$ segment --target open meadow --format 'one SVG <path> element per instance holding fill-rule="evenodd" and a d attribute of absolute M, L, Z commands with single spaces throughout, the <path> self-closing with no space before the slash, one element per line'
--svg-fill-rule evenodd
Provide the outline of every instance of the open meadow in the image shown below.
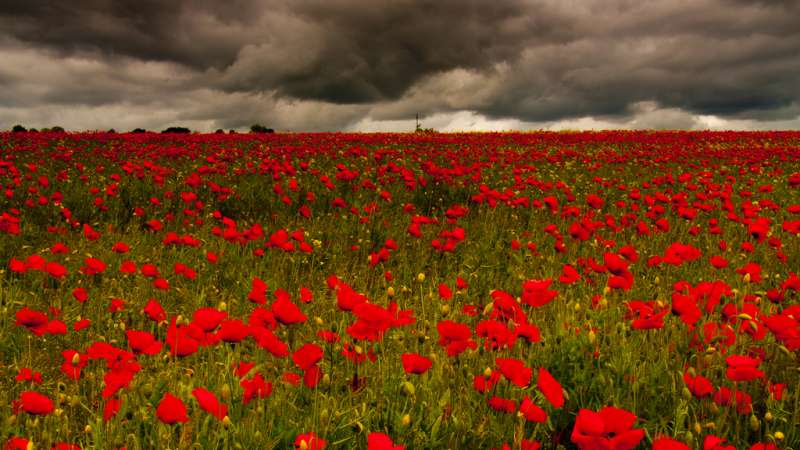
<path fill-rule="evenodd" d="M 800 450 L 800 132 L 611 132 L 310 134 L 0 133 L 0 444 L 6 449 L 56 448 L 337 449 L 625 449 Z"/>

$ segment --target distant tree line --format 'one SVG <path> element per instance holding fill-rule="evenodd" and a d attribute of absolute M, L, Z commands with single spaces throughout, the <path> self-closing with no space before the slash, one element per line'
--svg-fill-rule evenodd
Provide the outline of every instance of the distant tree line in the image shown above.
<path fill-rule="evenodd" d="M 24 126 L 17 124 L 12 127 L 11 131 L 16 133 L 29 132 L 36 132 L 40 131 L 35 128 L 26 129 Z M 41 131 L 44 132 L 62 133 L 65 132 L 64 128 L 60 126 L 55 126 L 48 128 L 42 128 Z"/>
<path fill-rule="evenodd" d="M 16 133 L 31 132 L 36 132 L 40 131 L 45 132 L 53 132 L 62 133 L 66 131 L 62 126 L 55 126 L 48 128 L 43 128 L 40 130 L 33 128 L 28 129 L 22 125 L 18 124 L 12 127 L 11 131 Z M 179 126 L 171 126 L 161 131 L 162 134 L 189 134 L 193 131 L 187 127 Z M 270 134 L 275 132 L 275 130 L 260 124 L 255 124 L 250 127 L 250 133 L 261 134 Z M 135 128 L 129 132 L 132 133 L 147 133 L 148 130 L 141 128 Z M 226 132 L 222 129 L 218 129 L 214 132 L 217 134 L 223 134 Z M 112 134 L 116 133 L 116 129 L 111 128 L 107 132 Z M 227 132 L 230 134 L 236 134 L 235 129 L 231 129 Z"/>

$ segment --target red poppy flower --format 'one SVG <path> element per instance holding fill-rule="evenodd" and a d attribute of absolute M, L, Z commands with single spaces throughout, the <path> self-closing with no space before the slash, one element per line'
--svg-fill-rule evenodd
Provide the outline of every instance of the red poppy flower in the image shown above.
<path fill-rule="evenodd" d="M 495 362 L 496 362 L 499 372 L 508 380 L 515 385 L 523 388 L 529 385 L 532 378 L 532 369 L 525 367 L 524 363 L 520 360 L 512 358 L 497 358 Z"/>
<path fill-rule="evenodd" d="M 324 353 L 322 348 L 315 344 L 311 343 L 307 343 L 293 353 L 292 360 L 301 370 L 307 370 L 319 362 L 323 357 Z"/>
<path fill-rule="evenodd" d="M 526 420 L 530 422 L 543 423 L 547 421 L 547 415 L 545 411 L 534 403 L 526 394 L 523 399 L 520 405 L 519 412 L 524 416 Z"/>
<path fill-rule="evenodd" d="M 103 410 L 103 418 L 106 423 L 116 416 L 121 406 L 121 400 L 116 398 L 109 398 L 106 403 Z"/>
<path fill-rule="evenodd" d="M 219 420 L 223 420 L 226 415 L 228 410 L 227 405 L 220 403 L 216 396 L 212 392 L 200 387 L 196 387 L 192 392 L 192 394 L 198 402 L 201 409 L 211 414 Z"/>
<path fill-rule="evenodd" d="M 51 399 L 44 395 L 34 391 L 24 391 L 19 396 L 18 400 L 14 401 L 14 410 L 24 412 L 33 415 L 48 415 L 54 411 L 54 404 Z"/>
<path fill-rule="evenodd" d="M 244 391 L 242 400 L 244 405 L 246 405 L 256 398 L 265 398 L 270 396 L 272 392 L 272 383 L 264 380 L 260 373 L 256 373 L 251 379 L 241 379 L 240 384 Z"/>
<path fill-rule="evenodd" d="M 294 442 L 295 450 L 323 450 L 328 442 L 319 437 L 313 432 L 299 434 L 296 438 Z"/>
<path fill-rule="evenodd" d="M 162 398 L 156 410 L 156 414 L 159 420 L 166 424 L 173 424 L 188 421 L 187 410 L 184 404 L 181 400 L 167 391 Z"/>
<path fill-rule="evenodd" d="M 166 321 L 167 318 L 166 313 L 162 306 L 156 301 L 153 299 L 149 299 L 146 305 L 143 309 L 143 312 L 147 315 L 149 319 L 155 322 L 159 322 Z"/>
<path fill-rule="evenodd" d="M 403 367 L 405 372 L 411 374 L 422 374 L 428 371 L 432 367 L 432 362 L 430 359 L 415 353 L 404 353 L 401 357 Z"/>
<path fill-rule="evenodd" d="M 738 355 L 732 355 L 727 357 L 725 361 L 728 366 L 726 373 L 726 377 L 732 381 L 750 381 L 755 379 L 764 377 L 764 372 L 763 372 L 757 368 L 761 363 L 761 359 Z"/>
<path fill-rule="evenodd" d="M 681 442 L 671 438 L 667 437 L 659 437 L 653 441 L 652 450 L 692 450 L 689 446 Z"/>
<path fill-rule="evenodd" d="M 307 316 L 303 314 L 301 310 L 290 300 L 288 298 L 280 297 L 272 304 L 272 310 L 277 320 L 284 325 L 288 325 L 305 322 L 307 320 Z"/>
<path fill-rule="evenodd" d="M 205 332 L 212 332 L 228 317 L 228 313 L 209 307 L 204 307 L 196 310 L 193 315 L 193 323 L 197 325 L 202 330 Z"/>
<path fill-rule="evenodd" d="M 604 449 L 617 450 L 631 450 L 637 446 L 644 437 L 644 430 L 632 428 L 636 420 L 636 416 L 629 412 L 618 408 L 607 406 L 596 412 L 585 409 L 579 410 L 571 436 L 571 440 L 582 450 Z"/>
<path fill-rule="evenodd" d="M 128 330 L 126 332 L 129 347 L 133 350 L 135 354 L 141 354 L 154 355 L 159 353 L 162 348 L 162 343 L 155 338 L 152 334 L 144 331 Z"/>
<path fill-rule="evenodd" d="M 377 432 L 373 432 L 368 435 L 367 440 L 367 450 L 403 450 L 406 448 L 401 445 L 395 445 L 389 436 L 383 433 Z"/>
<path fill-rule="evenodd" d="M 564 404 L 565 401 L 562 387 L 546 369 L 540 367 L 537 382 L 537 387 L 551 404 L 556 408 L 561 408 Z"/>

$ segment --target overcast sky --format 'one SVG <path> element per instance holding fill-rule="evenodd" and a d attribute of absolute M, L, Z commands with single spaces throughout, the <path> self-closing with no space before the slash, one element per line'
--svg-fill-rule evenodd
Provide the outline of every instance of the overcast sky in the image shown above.
<path fill-rule="evenodd" d="M 634 128 L 800 129 L 800 0 L 422 0 L 77 0 L 65 1 L 1 0 L 0 5 L 0 130 L 17 123 L 35 127 L 59 125 L 71 130 L 143 127 L 154 130 L 180 125 L 203 131 L 247 127 L 256 122 L 281 130 L 413 130 L 415 112 L 421 115 L 423 126 L 446 130 Z"/>

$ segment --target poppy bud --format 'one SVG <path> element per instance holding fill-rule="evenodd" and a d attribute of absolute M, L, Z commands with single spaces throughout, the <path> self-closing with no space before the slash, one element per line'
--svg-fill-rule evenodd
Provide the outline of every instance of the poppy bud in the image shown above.
<path fill-rule="evenodd" d="M 450 306 L 447 304 L 445 304 L 441 306 L 441 313 L 445 316 L 447 316 L 450 312 Z"/>
<path fill-rule="evenodd" d="M 218 303 L 217 309 L 221 312 L 223 312 L 227 310 L 227 303 L 223 301 L 222 301 Z"/>
<path fill-rule="evenodd" d="M 402 417 L 401 422 L 403 426 L 406 426 L 410 425 L 411 421 L 411 418 L 409 414 L 406 414 Z"/>
<path fill-rule="evenodd" d="M 403 391 L 406 395 L 413 396 L 415 395 L 415 387 L 411 382 L 407 381 L 406 381 L 401 384 L 401 386 Z"/>
<path fill-rule="evenodd" d="M 73 356 L 71 361 L 73 365 L 77 365 L 80 361 L 80 355 L 77 353 L 76 352 Z"/>
<path fill-rule="evenodd" d="M 231 397 L 231 389 L 229 385 L 230 384 L 224 383 L 220 388 L 220 397 L 225 400 L 229 401 Z"/>
<path fill-rule="evenodd" d="M 581 309 L 581 304 L 576 302 L 573 307 L 574 311 L 579 312 Z"/>
<path fill-rule="evenodd" d="M 592 330 L 590 330 L 588 334 L 588 339 L 591 344 L 594 344 L 596 341 L 596 335 L 594 331 Z"/>
<path fill-rule="evenodd" d="M 32 450 L 34 449 L 34 445 L 32 440 L 29 440 L 26 446 L 26 450 Z"/>
<path fill-rule="evenodd" d="M 774 418 L 772 414 L 769 411 L 765 413 L 764 420 L 767 422 L 772 422 L 772 421 Z"/>
<path fill-rule="evenodd" d="M 784 433 L 783 433 L 780 431 L 776 431 L 774 434 L 774 439 L 777 441 L 781 441 L 785 438 Z"/>
<path fill-rule="evenodd" d="M 685 386 L 682 390 L 682 394 L 685 399 L 689 400 L 692 398 L 692 394 L 690 390 L 686 387 Z"/>
<path fill-rule="evenodd" d="M 328 421 L 329 417 L 329 413 L 328 409 L 323 409 L 320 413 L 320 414 L 319 418 L 321 423 L 324 423 Z"/>
<path fill-rule="evenodd" d="M 425 278 L 425 274 L 423 273 L 419 273 L 417 276 L 417 281 L 421 283 L 422 282 L 424 282 Z"/>
<path fill-rule="evenodd" d="M 223 425 L 226 427 L 228 427 L 232 425 L 231 419 L 230 419 L 228 415 L 225 415 L 222 420 Z"/>
<path fill-rule="evenodd" d="M 749 425 L 751 430 L 754 431 L 758 431 L 760 427 L 760 422 L 758 418 L 754 415 L 751 415 L 749 419 Z"/>
<path fill-rule="evenodd" d="M 492 373 L 492 372 L 491 368 L 487 367 L 486 367 L 483 373 L 485 377 L 490 377 Z"/>
<path fill-rule="evenodd" d="M 331 379 L 329 374 L 325 373 L 323 376 L 321 381 L 324 386 L 329 386 L 331 383 Z"/>
<path fill-rule="evenodd" d="M 395 291 L 393 287 L 391 286 L 387 288 L 387 296 L 391 298 L 392 297 L 395 295 Z"/>
<path fill-rule="evenodd" d="M 84 429 L 84 432 L 88 434 L 92 432 L 92 426 L 87 424 Z"/>
<path fill-rule="evenodd" d="M 316 316 L 314 319 L 316 325 L 320 326 L 324 324 L 324 320 L 320 317 Z"/>

